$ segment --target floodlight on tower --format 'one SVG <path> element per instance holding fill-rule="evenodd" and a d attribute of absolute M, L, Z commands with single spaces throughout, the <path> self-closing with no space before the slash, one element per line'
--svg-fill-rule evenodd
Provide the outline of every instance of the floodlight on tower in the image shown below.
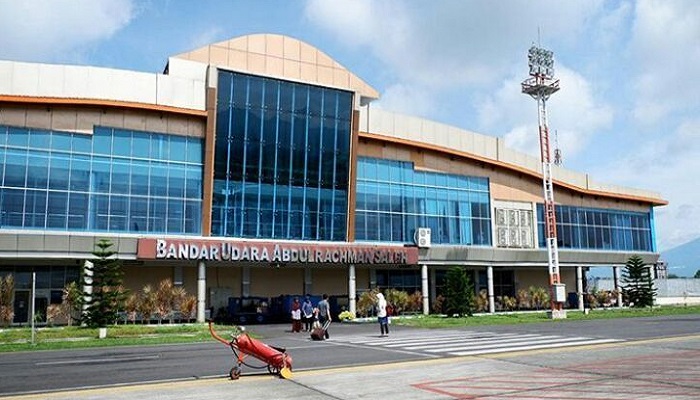
<path fill-rule="evenodd" d="M 551 318 L 566 318 L 566 313 L 562 306 L 565 301 L 565 286 L 561 281 L 559 265 L 556 224 L 556 217 L 553 191 L 552 168 L 552 151 L 550 145 L 546 108 L 546 103 L 550 96 L 559 90 L 559 81 L 554 79 L 554 67 L 553 52 L 533 45 L 528 52 L 529 78 L 522 82 L 522 92 L 529 95 L 537 101 L 540 149 L 542 166 L 542 175 L 544 198 L 544 209 L 545 229 L 548 259 L 548 265 L 550 280 L 550 288 Z"/>

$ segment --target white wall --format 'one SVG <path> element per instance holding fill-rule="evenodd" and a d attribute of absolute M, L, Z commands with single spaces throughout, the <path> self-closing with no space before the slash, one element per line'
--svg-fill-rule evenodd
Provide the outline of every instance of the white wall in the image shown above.
<path fill-rule="evenodd" d="M 166 75 L 97 67 L 30 63 L 7 61 L 0 60 L 0 95 L 86 99 L 109 100 L 149 104 L 199 110 L 205 110 L 205 75 L 206 67 L 197 69 L 192 66 L 182 66 L 178 65 L 173 69 L 181 75 Z M 200 71 L 199 75 L 194 71 Z"/>

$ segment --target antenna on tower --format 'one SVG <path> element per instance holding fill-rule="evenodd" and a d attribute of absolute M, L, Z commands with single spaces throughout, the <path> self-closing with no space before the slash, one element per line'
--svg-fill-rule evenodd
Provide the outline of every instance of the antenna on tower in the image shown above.
<path fill-rule="evenodd" d="M 558 166 L 561 166 L 563 161 L 562 157 L 562 153 L 558 142 L 558 130 L 555 130 L 555 138 L 554 159 L 554 164 Z"/>

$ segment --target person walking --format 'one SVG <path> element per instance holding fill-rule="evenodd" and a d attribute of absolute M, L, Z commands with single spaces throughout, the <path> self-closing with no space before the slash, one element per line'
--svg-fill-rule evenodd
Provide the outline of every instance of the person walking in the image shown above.
<path fill-rule="evenodd" d="M 328 295 L 324 293 L 322 296 L 322 300 L 317 304 L 318 312 L 318 316 L 319 322 L 324 329 L 324 335 L 325 339 L 329 339 L 329 335 L 328 328 L 332 320 L 330 311 L 330 307 L 328 299 Z"/>
<path fill-rule="evenodd" d="M 302 315 L 302 319 L 304 323 L 304 330 L 307 332 L 311 332 L 314 319 L 313 305 L 311 301 L 310 296 L 307 295 L 304 300 L 301 307 Z"/>
<path fill-rule="evenodd" d="M 302 324 L 301 319 L 302 312 L 301 309 L 301 305 L 298 298 L 294 297 L 291 308 L 292 328 L 292 333 L 297 333 L 301 331 Z"/>
<path fill-rule="evenodd" d="M 381 336 L 389 335 L 388 317 L 387 306 L 387 302 L 382 293 L 377 293 L 377 311 L 378 321 L 380 326 Z"/>

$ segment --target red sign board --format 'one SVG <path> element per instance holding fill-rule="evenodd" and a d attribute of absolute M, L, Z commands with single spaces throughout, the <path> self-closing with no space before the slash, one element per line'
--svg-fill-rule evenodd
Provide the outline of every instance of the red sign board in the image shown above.
<path fill-rule="evenodd" d="M 173 260 L 202 260 L 207 261 L 285 263 L 320 264 L 405 264 L 409 265 L 418 263 L 418 249 L 414 247 L 343 244 L 298 243 L 276 242 L 263 242 L 205 239 L 159 239 L 143 238 L 138 241 L 137 258 L 142 259 Z"/>

